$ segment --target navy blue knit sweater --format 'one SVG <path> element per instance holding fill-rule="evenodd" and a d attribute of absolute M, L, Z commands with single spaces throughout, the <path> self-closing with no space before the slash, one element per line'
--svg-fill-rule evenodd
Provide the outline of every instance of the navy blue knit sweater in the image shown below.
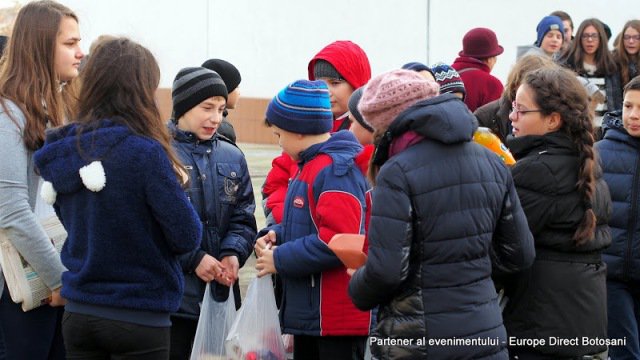
<path fill-rule="evenodd" d="M 202 229 L 200 221 L 179 184 L 166 154 L 158 142 L 145 137 L 134 135 L 127 127 L 110 120 L 99 121 L 95 129 L 84 129 L 78 139 L 79 125 L 72 124 L 49 133 L 44 147 L 35 153 L 35 161 L 43 179 L 51 183 L 56 192 L 55 209 L 69 235 L 61 254 L 62 262 L 69 270 L 62 275 L 62 296 L 74 303 L 101 307 L 166 313 L 177 311 L 185 282 L 176 256 L 197 248 L 200 244 Z M 89 190 L 91 181 L 79 175 L 79 169 L 95 161 L 99 161 L 106 180 L 103 188 Z"/>

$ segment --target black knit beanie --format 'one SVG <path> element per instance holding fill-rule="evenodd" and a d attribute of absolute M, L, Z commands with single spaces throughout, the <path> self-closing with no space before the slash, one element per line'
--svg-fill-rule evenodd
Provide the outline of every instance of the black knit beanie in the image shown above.
<path fill-rule="evenodd" d="M 315 62 L 313 71 L 315 79 L 324 78 L 340 79 L 344 79 L 340 73 L 336 69 L 332 64 L 325 60 L 320 59 Z"/>
<path fill-rule="evenodd" d="M 233 92 L 238 86 L 241 82 L 241 76 L 239 70 L 232 64 L 224 60 L 220 59 L 209 59 L 202 64 L 202 68 L 203 67 L 218 73 L 223 80 L 227 88 L 228 93 Z"/>
<path fill-rule="evenodd" d="M 227 101 L 228 93 L 224 82 L 218 73 L 201 67 L 188 67 L 180 70 L 173 81 L 172 94 L 174 117 L 176 121 L 191 109 L 206 99 L 216 96 L 223 96 Z"/>

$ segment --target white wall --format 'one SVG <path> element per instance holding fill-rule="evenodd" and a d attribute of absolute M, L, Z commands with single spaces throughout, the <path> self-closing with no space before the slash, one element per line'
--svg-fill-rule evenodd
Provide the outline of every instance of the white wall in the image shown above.
<path fill-rule="evenodd" d="M 465 32 L 471 28 L 481 26 L 493 28 L 505 50 L 493 72 L 503 81 L 515 59 L 517 45 L 532 44 L 536 38 L 535 27 L 540 19 L 554 10 L 565 10 L 572 16 L 576 28 L 584 18 L 598 17 L 610 26 L 615 36 L 627 20 L 640 17 L 640 7 L 637 0 L 549 0 L 527 1 L 493 0 L 321 0 L 185 0 L 181 1 L 123 0 L 98 1 L 76 0 L 59 0 L 78 13 L 84 49 L 99 35 L 105 33 L 128 36 L 148 47 L 156 55 L 162 70 L 161 87 L 170 87 L 174 76 L 181 67 L 199 65 L 208 58 L 217 57 L 229 60 L 240 69 L 243 79 L 241 86 L 244 96 L 270 97 L 290 81 L 307 77 L 307 64 L 311 57 L 325 45 L 337 39 L 348 39 L 357 43 L 368 53 L 374 74 L 398 67 L 409 61 L 419 61 L 429 64 L 439 61 L 451 63 L 461 49 L 461 40 Z"/>

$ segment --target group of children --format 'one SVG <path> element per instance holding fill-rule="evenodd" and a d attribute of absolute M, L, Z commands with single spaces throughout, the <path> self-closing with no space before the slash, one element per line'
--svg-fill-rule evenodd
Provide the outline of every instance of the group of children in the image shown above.
<path fill-rule="evenodd" d="M 606 358 L 609 342 L 532 346 L 509 339 L 575 338 L 601 339 L 626 337 L 626 345 L 609 348 L 613 359 L 640 357 L 637 321 L 638 198 L 637 139 L 640 135 L 640 77 L 632 78 L 624 89 L 622 111 L 608 114 L 603 127 L 603 140 L 594 145 L 593 112 L 586 90 L 574 73 L 536 55 L 525 55 L 513 70 L 504 93 L 483 120 L 494 127 L 518 160 L 512 168 L 472 140 L 479 121 L 464 102 L 471 96 L 455 66 L 411 63 L 371 78 L 370 63 L 363 49 L 351 41 L 336 41 L 321 49 L 308 64 L 309 80 L 295 80 L 279 91 L 266 108 L 265 120 L 283 150 L 262 186 L 268 227 L 256 231 L 254 195 L 246 159 L 236 144 L 233 127 L 225 116 L 238 102 L 241 73 L 229 62 L 215 58 L 179 71 L 172 85 L 173 119 L 161 119 L 154 97 L 161 74 L 150 50 L 127 38 L 107 36 L 97 43 L 83 67 L 77 16 L 69 9 L 50 0 L 41 0 L 22 7 L 0 66 L 0 136 L 3 144 L 0 165 L 0 227 L 52 292 L 50 304 L 25 313 L 11 299 L 5 284 L 0 290 L 0 359 L 75 359 L 94 358 L 189 359 L 204 295 L 223 302 L 231 296 L 240 308 L 238 272 L 255 250 L 258 277 L 276 273 L 283 283 L 279 314 L 283 332 L 294 336 L 294 359 L 363 359 L 368 348 L 375 359 L 472 358 L 484 359 Z M 366 265 L 354 272 L 348 270 L 328 245 L 336 234 L 365 234 Z M 37 192 L 53 208 L 69 235 L 60 255 L 55 252 L 34 211 L 39 203 Z M 478 54 L 497 56 L 501 51 L 496 39 L 484 50 L 471 40 L 492 35 L 479 29 L 465 40 L 460 63 Z M 503 312 L 495 287 L 503 290 L 508 300 Z M 48 64 L 32 63 L 39 54 Z M 50 24 L 43 31 L 34 24 Z"/>

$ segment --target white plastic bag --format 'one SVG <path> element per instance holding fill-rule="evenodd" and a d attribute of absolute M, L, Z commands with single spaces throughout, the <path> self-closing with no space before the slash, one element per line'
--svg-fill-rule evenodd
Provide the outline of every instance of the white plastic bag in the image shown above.
<path fill-rule="evenodd" d="M 265 276 L 261 278 L 254 278 L 249 285 L 245 300 L 237 315 L 226 341 L 227 358 L 231 360 L 286 360 L 286 355 L 283 344 L 272 282 L 270 276 Z"/>
<path fill-rule="evenodd" d="M 235 319 L 236 314 L 233 289 L 230 289 L 228 299 L 224 302 L 218 302 L 213 299 L 210 288 L 210 283 L 207 283 L 202 304 L 190 360 L 226 360 L 225 340 Z"/>

